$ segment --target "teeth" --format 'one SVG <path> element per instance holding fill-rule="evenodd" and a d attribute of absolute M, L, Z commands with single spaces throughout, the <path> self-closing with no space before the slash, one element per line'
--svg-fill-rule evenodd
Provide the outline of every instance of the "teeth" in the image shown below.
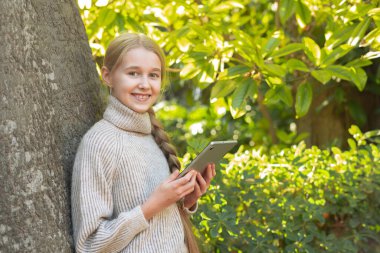
<path fill-rule="evenodd" d="M 146 100 L 149 98 L 149 95 L 142 95 L 134 94 L 134 95 L 137 99 L 141 101 Z"/>

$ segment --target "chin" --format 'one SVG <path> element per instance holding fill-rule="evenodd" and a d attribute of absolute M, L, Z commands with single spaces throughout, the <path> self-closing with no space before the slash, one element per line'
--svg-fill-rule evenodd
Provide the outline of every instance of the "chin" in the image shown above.
<path fill-rule="evenodd" d="M 142 113 L 144 113 L 148 111 L 150 107 L 144 108 L 139 108 L 141 107 L 137 108 L 132 108 L 135 112 Z"/>

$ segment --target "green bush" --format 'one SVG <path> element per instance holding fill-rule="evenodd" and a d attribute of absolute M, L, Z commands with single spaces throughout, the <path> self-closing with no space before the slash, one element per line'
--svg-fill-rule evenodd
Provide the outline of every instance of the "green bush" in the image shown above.
<path fill-rule="evenodd" d="M 216 177 L 207 194 L 201 198 L 198 214 L 193 216 L 193 222 L 196 226 L 200 244 L 205 252 L 380 252 L 380 145 L 375 142 L 369 143 L 364 139 L 379 133 L 374 132 L 363 135 L 357 127 L 351 127 L 350 132 L 356 140 L 349 139 L 350 149 L 343 151 L 335 147 L 324 150 L 315 147 L 307 148 L 303 142 L 288 148 L 274 149 L 268 151 L 239 149 L 235 155 L 230 155 L 218 169 Z"/>

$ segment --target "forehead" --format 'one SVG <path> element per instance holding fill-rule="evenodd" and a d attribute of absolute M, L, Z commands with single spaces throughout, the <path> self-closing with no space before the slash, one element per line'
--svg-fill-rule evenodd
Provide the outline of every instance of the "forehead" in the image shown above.
<path fill-rule="evenodd" d="M 142 48 L 135 48 L 130 50 L 126 53 L 123 56 L 122 63 L 122 67 L 124 68 L 133 66 L 136 67 L 151 69 L 153 68 L 158 69 L 156 68 L 161 69 L 161 63 L 160 59 L 157 54 L 153 52 L 141 47 Z"/>

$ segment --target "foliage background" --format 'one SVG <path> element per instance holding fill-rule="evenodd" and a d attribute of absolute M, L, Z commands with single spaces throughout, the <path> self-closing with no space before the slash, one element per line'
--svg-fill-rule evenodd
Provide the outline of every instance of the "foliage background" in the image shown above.
<path fill-rule="evenodd" d="M 79 0 L 78 4 L 97 66 L 99 71 L 107 44 L 118 34 L 125 31 L 143 32 L 154 38 L 166 52 L 170 73 L 170 84 L 161 101 L 154 107 L 177 147 L 182 163 L 186 163 L 210 141 L 217 139 L 238 139 L 240 146 L 235 155 L 226 158 L 209 193 L 203 197 L 199 214 L 193 217 L 198 236 L 206 252 L 323 252 L 379 252 L 379 194 L 380 190 L 378 141 L 376 128 L 380 128 L 380 14 L 379 1 L 352 1 L 294 0 L 269 1 L 257 0 L 222 1 L 159 1 L 151 0 L 135 1 Z M 362 135 L 361 130 L 372 131 Z"/>

